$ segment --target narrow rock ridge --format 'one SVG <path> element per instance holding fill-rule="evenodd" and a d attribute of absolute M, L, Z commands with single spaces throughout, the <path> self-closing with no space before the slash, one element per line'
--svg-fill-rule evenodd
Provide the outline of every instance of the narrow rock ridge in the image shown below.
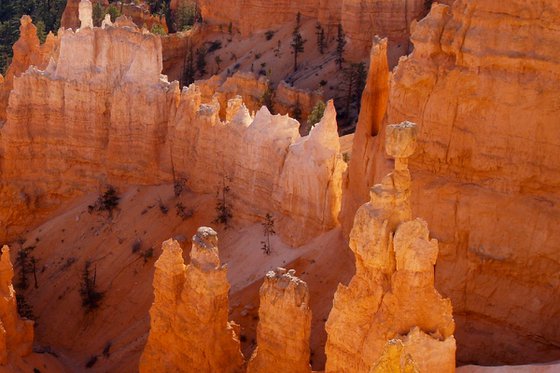
<path fill-rule="evenodd" d="M 416 145 L 416 124 L 404 122 L 398 125 L 387 126 L 386 147 L 388 154 L 395 159 L 395 170 L 371 189 L 369 202 L 358 209 L 350 237 L 350 246 L 356 257 L 356 273 L 348 286 L 339 285 L 334 300 L 333 307 L 326 324 L 328 337 L 326 347 L 327 360 L 325 372 L 370 372 L 382 358 L 388 340 L 400 339 L 405 354 L 409 354 L 420 372 L 453 372 L 455 368 L 455 354 L 454 323 L 450 301 L 441 297 L 434 287 L 434 267 L 438 253 L 438 245 L 436 239 L 430 239 L 427 224 L 421 219 L 412 220 L 410 201 L 411 178 L 408 168 L 408 159 L 414 152 Z"/>
<path fill-rule="evenodd" d="M 277 233 L 289 244 L 297 246 L 338 225 L 341 195 L 341 181 L 345 163 L 341 160 L 334 107 L 327 107 L 325 117 L 310 136 L 301 138 L 298 132 L 299 123 L 287 116 L 271 115 L 265 107 L 252 116 L 236 96 L 225 105 L 226 121 L 220 119 L 221 106 L 217 100 L 204 104 L 199 87 L 193 84 L 181 93 L 177 82 L 169 83 L 162 74 L 161 39 L 128 26 L 128 20 L 119 18 L 113 26 L 61 31 L 59 53 L 44 70 L 32 67 L 14 79 L 14 88 L 10 94 L 6 123 L 1 129 L 0 146 L 4 156 L 0 159 L 1 183 L 0 219 L 5 227 L 0 237 L 13 237 L 34 218 L 46 215 L 65 200 L 109 184 L 117 186 L 134 184 L 147 185 L 170 183 L 177 178 L 186 178 L 193 192 L 214 194 L 226 182 L 230 184 L 235 218 L 257 220 L 271 212 L 277 222 Z M 306 230 L 292 229 L 304 223 L 308 226 Z"/>
<path fill-rule="evenodd" d="M 257 329 L 257 346 L 248 365 L 247 373 L 289 372 L 294 373 L 310 373 L 310 347 L 309 343 L 312 314 L 309 305 L 309 291 L 306 283 L 295 276 L 295 270 L 287 270 L 279 267 L 277 270 L 268 272 L 260 289 L 259 323 Z"/>
<path fill-rule="evenodd" d="M 12 264 L 10 260 L 10 251 L 7 246 L 3 246 L 0 261 L 0 365 L 3 366 L 15 362 L 23 357 L 30 355 L 32 352 L 34 331 L 33 326 L 34 322 L 30 320 L 20 318 L 17 311 L 16 295 L 12 283 L 14 273 Z"/>
<path fill-rule="evenodd" d="M 210 228 L 201 227 L 194 236 L 190 255 L 191 263 L 185 267 L 182 256 L 182 249 L 176 240 L 168 240 L 162 244 L 163 252 L 155 264 L 154 285 L 155 300 L 150 310 L 150 331 L 145 348 L 140 360 L 139 370 L 143 373 L 150 372 L 202 372 L 206 373 L 219 372 L 234 373 L 243 371 L 244 362 L 236 330 L 238 326 L 228 321 L 228 293 L 230 286 L 226 277 L 226 267 L 221 265 L 218 253 L 218 234 Z"/>

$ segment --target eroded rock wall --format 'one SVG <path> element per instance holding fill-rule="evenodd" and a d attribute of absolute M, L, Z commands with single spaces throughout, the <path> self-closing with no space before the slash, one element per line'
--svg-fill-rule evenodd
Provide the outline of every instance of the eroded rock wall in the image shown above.
<path fill-rule="evenodd" d="M 253 117 L 237 96 L 228 101 L 230 91 L 224 89 L 222 106 L 217 99 L 204 104 L 200 87 L 193 85 L 180 94 L 178 82 L 169 83 L 162 74 L 161 38 L 130 26 L 129 19 L 119 18 L 113 27 L 61 31 L 59 53 L 44 70 L 32 67 L 14 79 L 14 88 L 10 94 L 6 124 L 2 127 L 0 168 L 2 172 L 0 214 L 5 237 L 13 237 L 35 218 L 47 213 L 69 198 L 104 185 L 161 184 L 185 177 L 193 191 L 213 194 L 229 185 L 236 216 L 257 220 L 270 213 L 278 220 L 278 233 L 289 243 L 296 246 L 337 225 L 341 194 L 341 175 L 346 164 L 341 160 L 334 107 L 330 105 L 324 119 L 308 137 L 301 138 L 298 133 L 299 123 L 287 116 L 273 115 L 263 108 Z M 224 121 L 219 118 L 223 105 L 226 112 Z M 309 225 L 306 230 L 292 228 L 302 224 Z"/>
<path fill-rule="evenodd" d="M 326 372 L 375 372 L 375 367 L 387 358 L 383 355 L 387 343 L 393 339 L 400 339 L 404 353 L 409 355 L 420 372 L 453 372 L 455 368 L 455 341 L 453 334 L 455 327 L 450 300 L 442 297 L 434 288 L 434 267 L 438 254 L 438 241 L 430 238 L 426 222 L 421 219 L 413 219 L 410 205 L 411 179 L 407 163 L 416 146 L 416 126 L 408 121 L 397 125 L 389 126 L 386 146 L 388 154 L 395 159 L 395 169 L 370 191 L 370 201 L 358 209 L 350 237 L 350 246 L 356 257 L 356 273 L 348 286 L 340 284 L 335 295 L 332 309 L 326 324 L 327 337 L 326 352 L 327 357 Z"/>
<path fill-rule="evenodd" d="M 228 292 L 230 287 L 226 277 L 227 269 L 219 262 L 217 233 L 210 228 L 201 227 L 193 238 L 193 245 L 190 254 L 191 263 L 185 267 L 182 255 L 182 249 L 177 241 L 170 240 L 163 243 L 163 252 L 155 264 L 154 285 L 155 300 L 150 310 L 150 333 L 140 361 L 139 371 L 143 373 L 152 372 L 219 372 L 234 373 L 243 371 L 244 360 L 240 350 L 239 340 L 233 324 L 228 321 Z"/>
<path fill-rule="evenodd" d="M 4 366 L 8 365 L 14 368 L 13 364 L 18 360 L 32 353 L 33 341 L 33 321 L 20 318 L 17 310 L 16 299 L 16 295 L 12 283 L 14 273 L 12 264 L 10 260 L 10 251 L 7 246 L 3 246 L 0 261 L 0 366 Z"/>
<path fill-rule="evenodd" d="M 452 7 L 434 4 L 431 14 L 413 27 L 412 40 L 416 50 L 395 69 L 390 85 L 387 118 L 389 124 L 410 119 L 418 124 L 418 152 L 411 158 L 410 169 L 414 179 L 411 203 L 414 214 L 426 219 L 433 235 L 439 239 L 440 255 L 436 269 L 436 288 L 452 299 L 457 323 L 458 361 L 483 364 L 509 364 L 559 359 L 558 296 L 557 275 L 560 269 L 558 265 L 560 174 L 558 154 L 560 139 L 556 126 L 559 111 L 557 103 L 559 74 L 558 41 L 560 37 L 554 25 L 560 17 L 560 7 L 555 2 L 541 2 L 530 5 L 523 1 L 491 2 L 480 0 L 456 0 Z M 368 182 L 379 180 L 388 167 L 383 152 L 384 128 L 376 135 L 371 135 L 361 148 L 376 162 L 360 162 L 354 155 L 350 167 L 350 187 L 359 189 L 356 201 L 366 201 L 367 186 L 354 184 L 352 174 L 367 175 Z M 370 141 L 378 143 L 370 148 Z"/>

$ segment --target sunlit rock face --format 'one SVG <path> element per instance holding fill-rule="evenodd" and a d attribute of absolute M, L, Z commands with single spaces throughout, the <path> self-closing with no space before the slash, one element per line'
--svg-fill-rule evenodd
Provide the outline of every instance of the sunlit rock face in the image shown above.
<path fill-rule="evenodd" d="M 309 344 L 311 327 L 311 313 L 309 299 L 309 291 L 306 283 L 295 276 L 295 271 L 278 268 L 277 270 L 268 272 L 260 291 L 259 322 L 257 332 L 257 347 L 249 361 L 247 373 L 264 373 L 276 371 L 280 372 L 311 373 L 310 360 L 310 348 Z"/>
<path fill-rule="evenodd" d="M 0 141 L 3 154 L 0 163 L 2 169 L 0 215 L 6 229 L 2 234 L 11 238 L 33 219 L 47 213 L 69 198 L 106 185 L 155 184 L 168 183 L 184 177 L 195 192 L 212 194 L 225 185 L 229 186 L 236 217 L 257 220 L 269 213 L 275 218 L 279 235 L 293 246 L 297 246 L 338 225 L 341 195 L 341 176 L 345 166 L 340 155 L 334 106 L 328 106 L 325 117 L 307 137 L 301 138 L 298 131 L 299 123 L 287 116 L 272 115 L 264 108 L 252 116 L 238 98 L 224 99 L 226 117 L 220 118 L 220 102 L 202 103 L 200 88 L 194 85 L 180 93 L 178 82 L 169 83 L 162 74 L 161 40 L 157 36 L 139 31 L 124 17 L 103 28 L 83 28 L 77 31 L 65 30 L 60 32 L 56 55 L 43 70 L 33 67 L 15 77 Z M 292 228 L 303 224 L 308 227 L 304 230 Z"/>
<path fill-rule="evenodd" d="M 455 365 L 455 341 L 453 334 L 455 327 L 450 300 L 442 297 L 434 288 L 434 267 L 438 254 L 438 241 L 430 238 L 426 222 L 421 219 L 413 220 L 410 206 L 411 178 L 407 164 L 416 147 L 417 126 L 413 123 L 405 122 L 387 127 L 386 147 L 388 155 L 395 159 L 395 170 L 383 178 L 382 182 L 371 189 L 370 201 L 358 209 L 350 237 L 350 246 L 356 257 L 356 273 L 348 286 L 339 285 L 326 326 L 328 337 L 326 347 L 326 372 L 368 372 L 385 359 L 384 350 L 389 340 L 398 339 L 403 346 L 403 353 L 409 355 L 420 372 L 453 372 Z"/>
<path fill-rule="evenodd" d="M 559 310 L 557 285 L 559 232 L 560 164 L 557 149 L 560 143 L 560 133 L 554 128 L 559 112 L 557 101 L 560 70 L 558 54 L 560 36 L 553 26 L 560 17 L 560 8 L 550 1 L 531 5 L 523 1 L 493 2 L 474 0 L 461 0 L 450 6 L 434 4 L 430 15 L 412 27 L 413 54 L 402 59 L 392 76 L 388 92 L 387 121 L 392 124 L 408 119 L 418 124 L 418 150 L 409 162 L 413 178 L 411 205 L 414 215 L 426 219 L 433 236 L 439 239 L 440 254 L 436 270 L 436 287 L 453 301 L 457 325 L 458 361 L 484 364 L 512 364 L 560 359 L 557 346 L 560 340 L 557 314 Z M 369 188 L 387 172 L 389 165 L 384 156 L 384 127 L 376 131 L 370 120 L 364 128 L 360 117 L 350 171 L 349 184 L 353 209 L 343 211 L 342 225 L 349 228 L 352 214 L 359 204 L 366 202 Z M 354 154 L 368 154 L 363 162 Z M 375 94 L 376 90 L 366 89 L 368 95 Z M 385 94 L 379 93 L 376 98 L 382 101 Z"/>
<path fill-rule="evenodd" d="M 231 373 L 242 372 L 244 363 L 237 334 L 234 330 L 236 326 L 228 321 L 228 293 L 230 286 L 226 278 L 227 270 L 220 262 L 217 244 L 218 240 L 217 233 L 210 228 L 201 227 L 193 238 L 193 245 L 190 255 L 191 263 L 185 267 L 182 255 L 182 249 L 177 241 L 170 240 L 163 243 L 163 253 L 155 264 L 154 285 L 155 299 L 150 311 L 150 334 L 140 361 L 139 371 L 144 373 L 149 372 L 226 372 Z"/>

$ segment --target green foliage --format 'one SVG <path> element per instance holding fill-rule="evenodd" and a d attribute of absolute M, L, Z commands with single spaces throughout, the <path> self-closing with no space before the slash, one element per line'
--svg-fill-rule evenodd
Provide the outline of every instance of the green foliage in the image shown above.
<path fill-rule="evenodd" d="M 304 44 L 308 41 L 304 39 L 300 32 L 301 22 L 301 14 L 302 13 L 298 12 L 296 18 L 296 25 L 292 34 L 292 40 L 291 45 L 294 55 L 294 73 L 298 68 L 298 54 L 304 52 Z"/>
<path fill-rule="evenodd" d="M 50 31 L 56 32 L 60 26 L 60 20 L 66 4 L 66 0 L 24 0 L 0 0 L 0 73 L 4 74 L 11 60 L 12 54 L 12 47 L 19 37 L 20 18 L 25 14 L 30 15 L 37 26 L 39 22 L 43 23 L 41 34 L 47 35 Z M 38 35 L 41 40 L 42 36 Z"/>
<path fill-rule="evenodd" d="M 109 14 L 112 22 L 115 22 L 117 18 L 121 16 L 121 12 L 120 11 L 114 4 L 110 4 L 106 10 L 105 14 Z"/>
<path fill-rule="evenodd" d="M 344 54 L 346 43 L 346 36 L 342 26 L 339 22 L 337 30 L 337 36 L 336 40 L 337 44 L 336 51 L 336 57 L 335 61 L 340 71 L 342 68 L 342 66 L 345 60 L 344 58 Z"/>
<path fill-rule="evenodd" d="M 344 77 L 340 89 L 346 92 L 346 105 L 345 114 L 347 118 L 350 118 L 351 105 L 355 105 L 358 112 L 360 108 L 362 92 L 365 86 L 367 75 L 366 67 L 364 63 L 351 63 L 343 69 Z"/>
<path fill-rule="evenodd" d="M 165 30 L 161 24 L 155 23 L 154 23 L 150 31 L 152 33 L 156 35 L 164 35 L 166 34 Z"/>
<path fill-rule="evenodd" d="M 41 44 L 45 42 L 47 35 L 45 31 L 46 27 L 44 22 L 42 21 L 38 21 L 36 24 L 37 32 L 37 36 L 39 39 Z"/>
<path fill-rule="evenodd" d="M 93 23 L 95 27 L 100 27 L 104 18 L 105 14 L 105 10 L 101 3 L 96 2 L 93 4 L 92 15 Z"/>
<path fill-rule="evenodd" d="M 259 101 L 259 105 L 262 106 L 266 106 L 270 112 L 270 113 L 274 114 L 274 109 L 273 100 L 275 92 L 274 91 L 269 81 L 265 90 Z"/>
<path fill-rule="evenodd" d="M 323 117 L 326 106 L 325 102 L 321 101 L 318 101 L 314 106 L 312 110 L 307 119 L 307 123 L 309 129 L 320 121 Z"/>
<path fill-rule="evenodd" d="M 85 311 L 88 312 L 92 311 L 98 308 L 105 294 L 96 290 L 96 269 L 95 267 L 92 274 L 90 269 L 91 267 L 91 261 L 87 260 L 85 263 L 84 268 L 82 272 L 82 280 L 80 290 L 81 304 Z"/>
<path fill-rule="evenodd" d="M 175 27 L 176 30 L 179 31 L 189 30 L 195 23 L 200 21 L 201 18 L 200 11 L 196 2 L 195 1 L 186 3 L 186 2 L 180 4 L 180 5 L 174 13 Z"/>

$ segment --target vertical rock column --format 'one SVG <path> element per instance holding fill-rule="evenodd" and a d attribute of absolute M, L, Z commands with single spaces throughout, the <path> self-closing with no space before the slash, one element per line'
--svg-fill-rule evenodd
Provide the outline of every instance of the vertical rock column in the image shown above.
<path fill-rule="evenodd" d="M 9 248 L 5 245 L 2 249 L 2 255 L 0 261 L 0 365 L 6 365 L 11 359 L 26 356 L 32 353 L 33 335 L 33 321 L 20 318 L 17 311 L 16 298 L 15 292 L 11 282 L 14 274 L 13 267 L 10 260 Z"/>
<path fill-rule="evenodd" d="M 311 373 L 311 368 L 309 363 L 310 355 L 310 348 L 309 344 L 312 313 L 309 307 L 309 291 L 306 283 L 295 276 L 295 270 L 288 270 L 279 267 L 277 270 L 268 272 L 260 291 L 259 323 L 257 330 L 257 347 L 248 365 L 247 373 L 287 372 L 296 373 Z"/>
<path fill-rule="evenodd" d="M 326 324 L 328 336 L 326 347 L 327 360 L 325 372 L 337 372 L 368 373 L 381 371 L 393 361 L 398 361 L 400 371 L 411 371 L 412 367 L 420 372 L 453 372 L 455 365 L 455 341 L 453 337 L 454 323 L 450 301 L 441 297 L 434 287 L 434 267 L 438 252 L 438 242 L 430 238 L 427 224 L 420 219 L 413 220 L 410 205 L 410 193 L 411 179 L 408 167 L 408 159 L 414 152 L 416 145 L 416 124 L 404 122 L 398 125 L 387 126 L 386 141 L 387 153 L 395 159 L 395 170 L 370 190 L 370 202 L 358 208 L 350 238 L 350 246 L 356 257 L 356 273 L 348 287 L 339 284 L 334 300 L 333 308 Z M 398 359 L 394 357 L 395 344 L 401 347 Z M 388 345 L 389 341 L 394 339 L 400 341 Z"/>
<path fill-rule="evenodd" d="M 90 0 L 81 0 L 79 4 L 79 19 L 81 24 L 80 29 L 89 28 L 93 28 L 93 20 L 92 15 L 93 9 L 92 4 Z"/>
<path fill-rule="evenodd" d="M 227 321 L 229 308 L 228 301 L 229 284 L 226 277 L 226 268 L 220 264 L 217 244 L 218 240 L 217 233 L 210 228 L 201 227 L 193 238 L 193 245 L 190 255 L 191 263 L 185 267 L 182 257 L 182 251 L 177 241 L 169 240 L 163 243 L 163 252 L 155 265 L 154 285 L 155 299 L 150 311 L 151 321 L 149 337 L 140 361 L 139 372 L 241 372 L 244 363 L 238 338 L 231 323 Z"/>

